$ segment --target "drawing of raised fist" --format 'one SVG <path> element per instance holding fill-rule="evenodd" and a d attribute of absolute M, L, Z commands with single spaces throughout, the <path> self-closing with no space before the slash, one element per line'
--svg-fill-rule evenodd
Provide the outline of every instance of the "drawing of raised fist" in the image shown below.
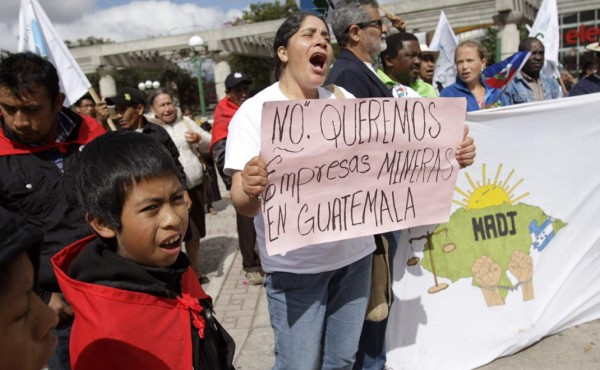
<path fill-rule="evenodd" d="M 489 256 L 480 256 L 475 262 L 472 267 L 473 277 L 479 286 L 480 286 L 486 302 L 488 306 L 503 305 L 504 301 L 499 292 L 498 285 L 502 272 L 500 266 L 493 261 Z"/>
<path fill-rule="evenodd" d="M 533 262 L 532 257 L 521 251 L 514 251 L 508 268 L 512 275 L 513 275 L 517 278 L 522 289 L 523 300 L 526 301 L 534 299 L 534 295 L 532 278 L 533 274 Z"/>

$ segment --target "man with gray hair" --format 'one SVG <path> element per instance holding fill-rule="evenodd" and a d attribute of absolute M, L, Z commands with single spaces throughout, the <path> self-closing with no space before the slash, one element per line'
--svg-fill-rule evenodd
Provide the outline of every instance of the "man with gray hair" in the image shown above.
<path fill-rule="evenodd" d="M 335 5 L 332 24 L 333 31 L 338 42 L 342 49 L 327 79 L 326 84 L 335 84 L 344 88 L 358 98 L 370 98 L 393 97 L 392 92 L 378 77 L 374 67 L 379 53 L 387 49 L 386 41 L 387 28 L 379 12 L 379 5 L 377 0 L 339 0 Z M 364 322 L 357 354 L 353 369 L 367 369 L 380 370 L 384 369 L 386 362 L 385 336 L 387 325 L 387 317 L 381 321 L 377 322 L 369 321 Z M 393 260 L 398 246 L 400 231 L 383 233 L 375 236 L 377 248 L 374 254 L 382 254 L 387 253 L 390 268 L 389 272 L 392 277 Z M 457 159 L 462 168 L 471 164 L 475 155 L 475 149 L 472 138 L 467 136 L 466 132 L 457 155 Z M 391 14 L 387 17 L 396 25 L 398 18 Z"/>
<path fill-rule="evenodd" d="M 379 6 L 377 0 L 339 0 L 335 6 L 332 23 L 332 28 L 338 42 L 341 47 L 341 51 L 327 79 L 327 84 L 335 84 L 344 88 L 353 94 L 357 98 L 393 97 L 392 92 L 378 77 L 374 65 L 380 52 L 386 50 L 387 46 L 385 41 L 388 29 L 379 13 Z M 383 321 L 377 322 L 365 321 L 363 327 L 354 369 L 384 369 L 386 360 L 385 335 L 387 324 L 387 317 Z M 399 232 L 390 232 L 375 236 L 377 248 L 376 253 L 388 253 L 388 261 L 392 261 L 397 248 L 399 237 Z M 387 241 L 388 250 L 383 249 L 384 241 Z"/>
<path fill-rule="evenodd" d="M 374 68 L 379 53 L 386 49 L 386 43 L 387 27 L 379 13 L 379 6 L 377 0 L 341 0 L 336 3 L 331 27 L 339 44 L 342 49 L 327 79 L 327 83 L 333 83 L 346 89 L 358 98 L 381 97 L 392 97 L 391 92 L 379 79 Z"/>

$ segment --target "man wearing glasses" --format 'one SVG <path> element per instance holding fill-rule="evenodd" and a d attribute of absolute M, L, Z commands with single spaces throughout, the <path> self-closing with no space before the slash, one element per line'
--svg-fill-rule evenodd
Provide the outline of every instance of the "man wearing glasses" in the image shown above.
<path fill-rule="evenodd" d="M 342 49 L 327 79 L 328 84 L 333 83 L 346 89 L 358 98 L 381 97 L 392 97 L 390 90 L 380 81 L 376 74 L 374 67 L 379 53 L 386 49 L 387 26 L 383 23 L 379 11 L 377 0 L 341 0 L 336 2 L 332 24 L 332 28 L 339 45 Z"/>
<path fill-rule="evenodd" d="M 379 12 L 379 6 L 377 0 L 339 0 L 335 5 L 334 13 L 332 19 L 332 29 L 341 48 L 341 51 L 327 79 L 327 84 L 335 84 L 344 88 L 358 98 L 393 97 L 392 92 L 378 77 L 374 65 L 377 60 L 378 54 L 386 49 L 387 26 L 383 22 Z M 384 370 L 386 360 L 385 337 L 387 318 L 379 322 L 365 321 L 363 327 L 354 369 Z M 384 244 L 383 240 L 387 240 L 388 250 L 388 261 L 392 261 L 398 244 L 399 232 L 390 232 L 375 236 L 378 249 L 375 253 L 386 253 L 379 247 Z M 393 18 L 400 22 L 401 18 Z"/>

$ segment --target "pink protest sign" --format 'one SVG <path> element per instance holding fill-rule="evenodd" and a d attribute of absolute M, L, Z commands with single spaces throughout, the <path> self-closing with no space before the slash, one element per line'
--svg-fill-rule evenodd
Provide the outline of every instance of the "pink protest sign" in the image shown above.
<path fill-rule="evenodd" d="M 261 156 L 267 164 L 269 175 L 269 184 L 262 198 L 262 210 L 265 226 L 266 247 L 269 254 L 278 254 L 313 244 L 444 222 L 448 220 L 458 167 L 455 157 L 456 149 L 462 140 L 466 113 L 466 101 L 460 98 L 406 99 L 377 98 L 373 99 L 339 99 L 266 102 L 263 107 Z"/>

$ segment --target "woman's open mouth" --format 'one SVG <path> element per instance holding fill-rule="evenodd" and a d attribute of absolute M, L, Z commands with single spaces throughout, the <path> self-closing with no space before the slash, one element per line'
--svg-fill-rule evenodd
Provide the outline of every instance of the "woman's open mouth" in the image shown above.
<path fill-rule="evenodd" d="M 314 70 L 320 73 L 324 73 L 324 72 L 326 68 L 326 62 L 327 58 L 325 54 L 319 53 L 315 53 L 309 60 L 309 61 L 313 67 Z"/>

